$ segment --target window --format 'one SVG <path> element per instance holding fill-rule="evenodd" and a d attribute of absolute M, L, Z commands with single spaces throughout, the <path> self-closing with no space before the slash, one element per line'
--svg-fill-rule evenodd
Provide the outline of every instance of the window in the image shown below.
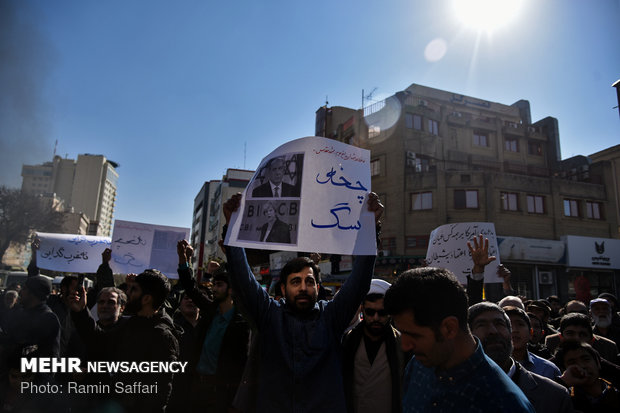
<path fill-rule="evenodd" d="M 518 211 L 518 194 L 514 193 L 502 192 L 501 195 L 502 205 L 502 209 L 505 211 Z"/>
<path fill-rule="evenodd" d="M 419 115 L 413 115 L 413 128 L 417 130 L 422 130 L 422 117 Z"/>
<path fill-rule="evenodd" d="M 533 155 L 541 156 L 542 154 L 542 144 L 541 142 L 533 141 L 529 141 L 528 144 L 528 154 Z"/>
<path fill-rule="evenodd" d="M 579 205 L 577 200 L 571 199 L 564 199 L 563 204 L 564 202 L 564 214 L 565 216 L 574 217 L 578 217 L 580 216 L 579 211 Z"/>
<path fill-rule="evenodd" d="M 505 141 L 505 150 L 511 152 L 518 152 L 518 139 L 514 138 L 506 138 Z"/>
<path fill-rule="evenodd" d="M 381 246 L 383 249 L 392 251 L 396 249 L 396 238 L 394 237 L 390 237 L 388 238 L 382 238 L 381 242 Z"/>
<path fill-rule="evenodd" d="M 418 157 L 411 159 L 407 159 L 407 166 L 413 167 L 416 173 L 417 172 L 428 172 L 430 169 L 429 163 L 429 159 L 427 158 Z"/>
<path fill-rule="evenodd" d="M 419 115 L 410 113 L 406 113 L 405 115 L 405 119 L 406 127 L 410 129 L 422 130 L 422 117 Z"/>
<path fill-rule="evenodd" d="M 423 192 L 419 193 L 411 193 L 411 210 L 429 210 L 433 208 L 432 199 L 432 192 Z"/>
<path fill-rule="evenodd" d="M 602 216 L 602 205 L 600 202 L 596 202 L 586 201 L 586 217 L 590 219 L 595 219 L 599 220 L 603 219 Z"/>
<path fill-rule="evenodd" d="M 371 173 L 371 177 L 374 176 L 379 176 L 381 171 L 381 168 L 380 159 L 374 159 L 376 160 L 371 160 L 370 165 Z"/>
<path fill-rule="evenodd" d="M 479 146 L 487 147 L 489 146 L 488 139 L 488 134 L 480 132 L 474 132 L 473 137 L 473 141 L 474 145 Z"/>
<path fill-rule="evenodd" d="M 544 214 L 544 197 L 542 196 L 531 195 L 527 195 L 527 212 L 530 213 L 540 214 Z"/>
<path fill-rule="evenodd" d="M 433 135 L 438 135 L 438 123 L 436 120 L 428 119 L 428 132 Z"/>
<path fill-rule="evenodd" d="M 405 239 L 406 248 L 426 248 L 428 247 L 429 237 L 428 235 L 424 236 L 407 236 Z"/>
<path fill-rule="evenodd" d="M 368 137 L 370 138 L 374 138 L 380 135 L 380 126 L 376 125 L 370 125 L 368 128 Z"/>
<path fill-rule="evenodd" d="M 455 190 L 454 194 L 455 208 L 458 209 L 478 209 L 478 190 Z"/>

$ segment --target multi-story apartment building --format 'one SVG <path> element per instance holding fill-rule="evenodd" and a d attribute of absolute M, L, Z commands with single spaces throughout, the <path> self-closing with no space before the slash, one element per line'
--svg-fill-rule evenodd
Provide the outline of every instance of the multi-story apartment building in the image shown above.
<path fill-rule="evenodd" d="M 236 193 L 241 192 L 248 184 L 255 171 L 235 169 L 227 169 L 226 173 L 221 180 L 213 180 L 205 182 L 194 201 L 194 207 L 191 242 L 195 252 L 194 270 L 199 280 L 209 260 L 223 261 L 225 257 L 218 244 L 221 237 L 222 229 L 225 222 L 222 209 L 223 203 Z"/>
<path fill-rule="evenodd" d="M 617 290 L 620 264 L 615 261 L 609 266 L 588 265 L 577 260 L 573 239 L 607 244 L 607 254 L 620 256 L 620 242 L 618 234 L 618 204 L 607 184 L 613 182 L 614 170 L 611 161 L 593 162 L 584 156 L 561 161 L 558 121 L 551 116 L 532 123 L 528 101 L 523 100 L 507 105 L 413 84 L 385 100 L 359 110 L 342 107 L 320 107 L 316 114 L 316 134 L 370 149 L 372 189 L 379 194 L 386 206 L 382 238 L 382 257 L 378 261 L 377 272 L 387 276 L 421 264 L 427 250 L 430 232 L 442 224 L 462 222 L 493 222 L 500 241 L 500 259 L 513 271 L 513 283 L 520 293 L 530 297 L 545 297 L 555 293 L 566 299 L 582 294 L 574 288 L 578 279 L 586 279 L 592 293 Z M 535 254 L 542 250 L 549 254 Z"/>
<path fill-rule="evenodd" d="M 69 215 L 68 221 L 75 223 L 75 228 L 65 228 L 68 232 L 81 233 L 84 226 L 84 219 L 88 220 L 88 235 L 110 236 L 111 234 L 118 176 L 116 169 L 118 165 L 101 155 L 81 154 L 76 161 L 55 156 L 53 162 L 48 162 L 38 165 L 22 165 L 22 191 L 35 194 L 51 195 L 61 199 Z M 78 213 L 78 218 L 74 219 L 69 216 Z"/>

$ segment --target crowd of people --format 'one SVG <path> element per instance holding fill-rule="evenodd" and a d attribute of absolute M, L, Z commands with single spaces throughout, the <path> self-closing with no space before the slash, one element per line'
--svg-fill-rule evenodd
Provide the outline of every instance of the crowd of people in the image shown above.
<path fill-rule="evenodd" d="M 65 276 L 56 295 L 48 278 L 39 275 L 34 252 L 24 286 L 12 286 L 3 293 L 0 309 L 0 412 L 318 412 L 385 413 L 433 411 L 444 412 L 620 412 L 620 358 L 620 319 L 616 297 L 606 292 L 588 303 L 573 300 L 563 305 L 557 297 L 530 301 L 512 291 L 509 269 L 500 266 L 498 274 L 503 277 L 505 297 L 497 303 L 483 300 L 484 268 L 496 259 L 488 254 L 488 241 L 480 235 L 467 243 L 473 262 L 472 272 L 463 287 L 449 270 L 424 266 L 401 273 L 392 284 L 373 277 L 375 256 L 355 256 L 350 276 L 333 298 L 320 299 L 320 272 L 315 257 L 300 256 L 288 262 L 281 271 L 277 298 L 272 296 L 256 281 L 242 248 L 225 246 L 227 265 L 211 264 L 204 279 L 198 283 L 192 269 L 193 249 L 185 239 L 177 244 L 179 281 L 173 288 L 165 275 L 154 269 L 127 275 L 126 282 L 116 287 L 110 266 L 111 250 L 104 250 L 92 291 L 87 292 L 78 276 Z M 178 362 L 183 371 L 49 372 L 23 371 L 21 359 L 44 358 L 78 358 L 84 366 L 87 361 L 137 362 Z M 383 206 L 373 192 L 367 197 L 368 210 L 374 213 L 379 233 Z M 223 205 L 227 223 L 240 204 L 241 195 L 235 195 Z"/>

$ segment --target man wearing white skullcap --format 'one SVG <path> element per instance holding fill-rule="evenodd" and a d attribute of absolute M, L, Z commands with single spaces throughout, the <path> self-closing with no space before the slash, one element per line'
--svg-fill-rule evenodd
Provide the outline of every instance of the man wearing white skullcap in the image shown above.
<path fill-rule="evenodd" d="M 347 407 L 348 412 L 362 413 L 366 412 L 379 413 L 401 412 L 401 378 L 406 361 L 400 346 L 400 333 L 391 326 L 389 317 L 384 309 L 383 301 L 385 293 L 391 284 L 381 279 L 373 279 L 369 291 L 362 304 L 363 321 L 344 335 L 343 342 L 343 374 Z"/>

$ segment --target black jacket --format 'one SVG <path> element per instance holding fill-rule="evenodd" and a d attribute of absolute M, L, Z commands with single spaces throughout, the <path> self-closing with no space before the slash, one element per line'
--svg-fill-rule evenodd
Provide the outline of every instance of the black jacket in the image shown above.
<path fill-rule="evenodd" d="M 247 358 L 249 344 L 250 330 L 249 324 L 235 307 L 234 315 L 225 331 L 218 360 L 215 377 L 218 395 L 222 395 L 222 401 L 226 407 L 230 405 L 241 380 Z M 184 287 L 186 293 L 200 310 L 201 317 L 196 327 L 197 346 L 196 351 L 200 354 L 208 329 L 217 313 L 217 304 L 206 296 L 196 287 L 191 268 L 185 267 L 178 267 L 179 281 Z"/>
<path fill-rule="evenodd" d="M 158 313 L 151 317 L 133 316 L 116 328 L 105 331 L 100 328 L 90 316 L 88 312 L 84 311 L 71 313 L 73 320 L 78 331 L 87 346 L 97 346 L 99 353 L 108 361 L 154 361 L 169 362 L 178 360 L 179 348 L 176 331 L 172 321 L 165 313 Z M 116 373 L 112 379 L 114 388 L 112 392 L 123 406 L 127 412 L 164 412 L 172 387 L 172 373 Z M 139 382 L 145 385 L 152 385 L 157 383 L 157 392 L 150 394 L 140 394 L 114 393 L 118 382 L 128 385 Z"/>
<path fill-rule="evenodd" d="M 409 357 L 403 354 L 400 345 L 400 333 L 392 327 L 388 325 L 389 330 L 385 336 L 385 345 L 387 357 L 391 372 L 392 386 L 392 412 L 397 413 L 401 412 L 402 388 L 402 379 L 405 365 L 408 361 Z M 362 322 L 343 336 L 343 377 L 347 407 L 348 412 L 354 412 L 353 390 L 354 376 L 354 365 L 355 355 L 357 351 L 364 334 L 363 329 L 364 323 Z"/>

